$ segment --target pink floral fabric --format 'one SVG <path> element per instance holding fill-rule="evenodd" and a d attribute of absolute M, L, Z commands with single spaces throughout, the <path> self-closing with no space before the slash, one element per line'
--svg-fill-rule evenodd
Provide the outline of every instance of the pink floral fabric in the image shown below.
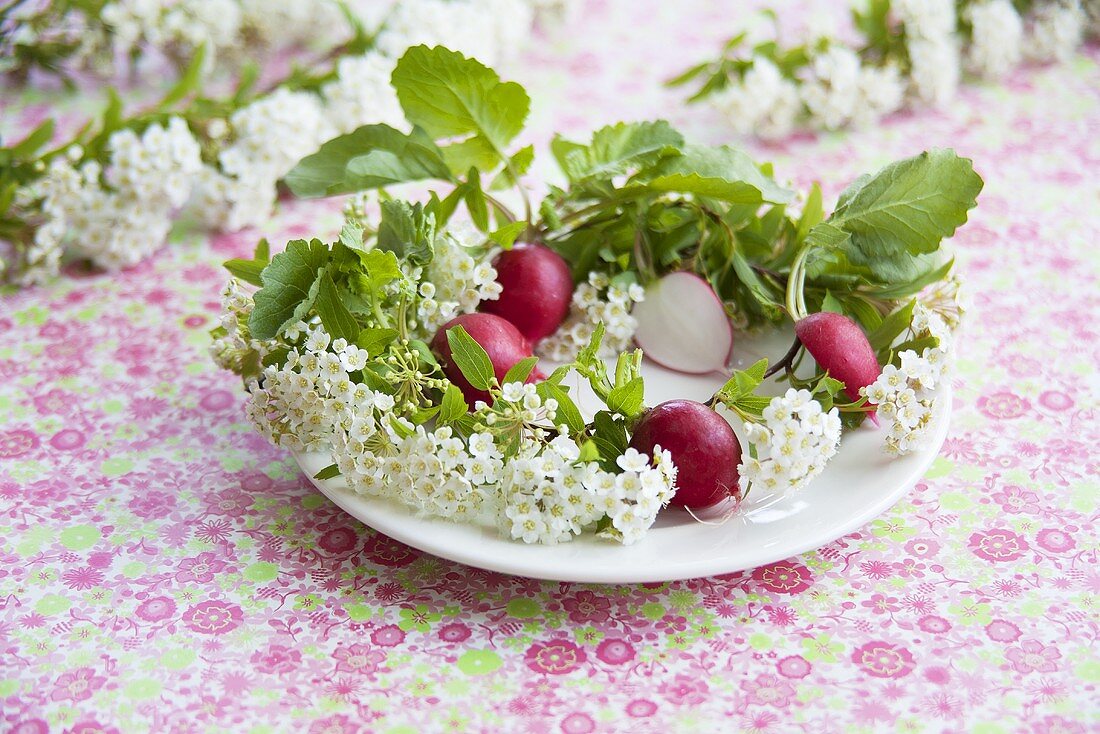
<path fill-rule="evenodd" d="M 742 573 L 677 583 L 603 586 L 549 583 L 488 573 L 424 555 L 359 525 L 314 491 L 287 455 L 269 446 L 246 425 L 236 378 L 215 369 L 205 352 L 224 280 L 219 261 L 250 252 L 259 231 L 207 238 L 185 231 L 154 260 L 114 277 L 78 272 L 50 286 L 0 297 L 0 731 L 21 734 L 116 732 L 460 732 L 881 731 L 1085 732 L 1098 730 L 1097 510 L 1098 264 L 1095 239 L 1100 226 L 1100 52 L 1094 46 L 1066 67 L 1022 69 L 1002 87 L 969 87 L 951 109 L 898 115 L 879 128 L 842 135 L 806 136 L 754 150 L 801 186 L 820 179 L 830 197 L 864 171 L 926 147 L 951 145 L 972 158 L 988 183 L 970 223 L 954 240 L 974 305 L 964 330 L 951 434 L 928 474 L 904 500 L 861 530 L 803 556 Z M 591 2 L 575 25 L 539 39 L 507 74 L 526 83 L 535 99 L 530 140 L 543 146 L 555 128 L 576 135 L 609 121 L 666 115 L 693 137 L 714 143 L 730 138 L 720 119 L 705 107 L 684 108 L 659 82 L 714 49 L 743 11 L 723 2 L 637 3 Z M 274 239 L 337 232 L 339 202 L 286 203 L 265 233 Z M 54 92 L 5 90 L 4 132 L 25 129 L 45 112 Z M 799 24 L 806 3 L 783 3 L 782 14 Z"/>

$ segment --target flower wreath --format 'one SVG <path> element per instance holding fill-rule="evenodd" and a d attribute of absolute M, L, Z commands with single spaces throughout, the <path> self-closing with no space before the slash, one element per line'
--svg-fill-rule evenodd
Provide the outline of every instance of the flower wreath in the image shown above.
<path fill-rule="evenodd" d="M 795 491 L 809 484 L 836 452 L 843 432 L 871 416 L 884 423 L 886 449 L 896 455 L 912 451 L 930 434 L 939 387 L 952 358 L 951 329 L 961 313 L 957 280 L 941 242 L 965 222 L 983 183 L 968 160 L 941 149 L 896 162 L 851 184 L 827 218 L 819 188 L 798 197 L 739 149 L 690 144 L 664 121 L 623 123 L 597 130 L 586 144 L 555 137 L 550 147 L 567 181 L 533 207 L 520 178 L 534 159 L 534 149 L 515 145 L 530 106 L 526 91 L 480 63 L 443 47 L 410 49 L 394 68 L 393 85 L 412 132 L 370 124 L 321 146 L 286 175 L 286 183 L 299 197 L 356 193 L 337 241 L 293 240 L 274 258 L 262 241 L 251 259 L 226 262 L 232 276 L 212 351 L 218 363 L 242 376 L 249 392 L 249 419 L 277 446 L 332 455 L 320 478 L 340 476 L 359 494 L 396 500 L 421 513 L 461 522 L 492 515 L 506 536 L 526 542 L 560 543 L 587 531 L 627 544 L 638 540 L 668 503 L 694 508 L 760 491 Z M 742 329 L 774 329 L 794 321 L 796 340 L 783 358 L 734 372 L 708 402 L 677 401 L 646 407 L 642 354 L 659 355 L 664 365 L 696 373 L 723 370 L 731 347 L 731 323 Z M 392 197 L 383 188 L 424 179 L 442 184 L 417 202 Z M 602 405 L 589 420 L 581 413 L 574 381 L 582 382 Z M 790 383 L 784 393 L 770 397 L 762 386 L 772 377 Z M 745 450 L 720 411 L 744 425 Z M 548 375 L 538 370 L 539 354 L 558 364 Z M 694 329 L 668 328 L 686 312 Z"/>

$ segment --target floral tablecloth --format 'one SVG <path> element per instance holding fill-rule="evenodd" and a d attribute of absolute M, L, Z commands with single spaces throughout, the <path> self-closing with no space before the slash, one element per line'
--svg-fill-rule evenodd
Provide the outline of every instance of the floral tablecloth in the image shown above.
<path fill-rule="evenodd" d="M 224 278 L 219 261 L 249 252 L 259 232 L 209 238 L 183 234 L 154 261 L 115 277 L 83 274 L 0 300 L 0 730 L 18 732 L 476 732 L 867 731 L 1080 732 L 1100 730 L 1097 592 L 1098 429 L 1100 164 L 1100 52 L 1094 46 L 1066 67 L 1021 70 L 1003 87 L 969 87 L 952 109 L 896 116 L 880 129 L 753 146 L 799 185 L 820 178 L 831 196 L 862 171 L 927 147 L 951 145 L 973 159 L 988 183 L 971 222 L 954 240 L 973 300 L 955 387 L 955 418 L 939 459 L 910 495 L 869 526 L 814 552 L 745 573 L 666 584 L 595 586 L 542 582 L 488 573 L 424 555 L 359 525 L 311 488 L 288 455 L 265 444 L 246 424 L 236 378 L 216 370 L 205 353 Z M 716 47 L 742 13 L 726 2 L 638 3 L 591 2 L 572 25 L 540 39 L 506 72 L 534 91 L 533 140 L 544 145 L 553 129 L 579 134 L 607 121 L 666 115 L 692 135 L 713 143 L 729 137 L 719 117 L 704 107 L 686 108 L 659 82 Z M 338 204 L 286 204 L 266 234 L 335 233 Z M 52 93 L 6 90 L 5 128 L 25 127 L 46 111 Z M 802 3 L 783 3 L 783 13 L 798 22 Z"/>

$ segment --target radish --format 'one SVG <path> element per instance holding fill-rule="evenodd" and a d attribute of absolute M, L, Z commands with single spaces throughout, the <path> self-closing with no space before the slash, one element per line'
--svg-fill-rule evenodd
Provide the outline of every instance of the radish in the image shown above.
<path fill-rule="evenodd" d="M 879 377 L 881 370 L 875 352 L 862 329 L 853 320 L 839 313 L 819 312 L 805 316 L 795 323 L 795 331 L 799 340 L 811 354 L 819 366 L 826 370 L 831 377 L 844 383 L 847 395 L 853 400 L 858 400 L 860 388 L 870 385 Z"/>
<path fill-rule="evenodd" d="M 724 370 L 732 348 L 733 332 L 722 302 L 707 281 L 692 272 L 678 271 L 666 275 L 648 287 L 643 301 L 634 306 L 632 313 L 638 324 L 634 339 L 646 356 L 663 367 L 688 374 L 702 374 Z"/>
<path fill-rule="evenodd" d="M 450 381 L 461 389 L 471 410 L 476 400 L 491 402 L 491 396 L 486 392 L 474 388 L 464 377 L 458 367 L 451 359 L 451 352 L 446 332 L 456 326 L 462 326 L 467 332 L 486 352 L 492 364 L 494 373 L 498 381 L 502 381 L 510 368 L 525 358 L 532 356 L 531 346 L 527 339 L 508 321 L 496 315 L 484 313 L 472 313 L 461 315 L 449 321 L 438 330 L 431 342 L 431 349 L 440 359 L 445 374 Z M 544 379 L 545 375 L 535 368 L 525 382 L 534 382 Z"/>
<path fill-rule="evenodd" d="M 496 256 L 493 262 L 502 291 L 498 299 L 483 301 L 480 310 L 506 318 L 533 344 L 555 332 L 569 313 L 574 284 L 569 266 L 559 254 L 541 244 L 519 245 Z"/>
<path fill-rule="evenodd" d="M 636 426 L 629 445 L 642 453 L 651 454 L 655 446 L 668 450 L 678 471 L 676 492 L 670 504 L 695 509 L 711 506 L 728 497 L 739 497 L 737 466 L 741 463 L 742 448 L 731 426 L 721 415 L 702 403 L 682 399 L 664 402 L 644 413 Z"/>

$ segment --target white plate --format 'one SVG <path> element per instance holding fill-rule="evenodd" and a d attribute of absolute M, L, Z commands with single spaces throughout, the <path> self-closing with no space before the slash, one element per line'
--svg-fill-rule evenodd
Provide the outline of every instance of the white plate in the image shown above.
<path fill-rule="evenodd" d="M 721 525 L 700 524 L 682 509 L 666 508 L 646 536 L 635 545 L 625 546 L 586 535 L 560 545 L 528 545 L 502 537 L 488 520 L 482 525 L 460 524 L 420 517 L 399 503 L 360 496 L 350 491 L 342 478 L 319 480 L 311 478 L 332 460 L 319 452 L 295 456 L 301 468 L 322 493 L 361 522 L 410 546 L 447 559 L 498 572 L 551 580 L 598 583 L 659 582 L 731 573 L 778 561 L 822 546 L 863 526 L 897 502 L 925 473 L 937 455 L 948 431 L 951 401 L 950 386 L 945 384 L 937 401 L 934 435 L 924 450 L 893 460 L 883 452 L 884 431 L 868 423 L 844 436 L 840 450 L 821 475 L 801 491 L 789 496 L 774 496 L 755 489 L 734 515 Z M 707 399 L 722 382 L 719 376 L 694 377 L 675 373 L 647 363 L 644 369 L 647 405 L 674 398 Z M 738 368 L 751 363 L 761 354 L 781 355 L 786 349 L 781 337 L 773 337 L 766 343 L 737 343 Z"/>

